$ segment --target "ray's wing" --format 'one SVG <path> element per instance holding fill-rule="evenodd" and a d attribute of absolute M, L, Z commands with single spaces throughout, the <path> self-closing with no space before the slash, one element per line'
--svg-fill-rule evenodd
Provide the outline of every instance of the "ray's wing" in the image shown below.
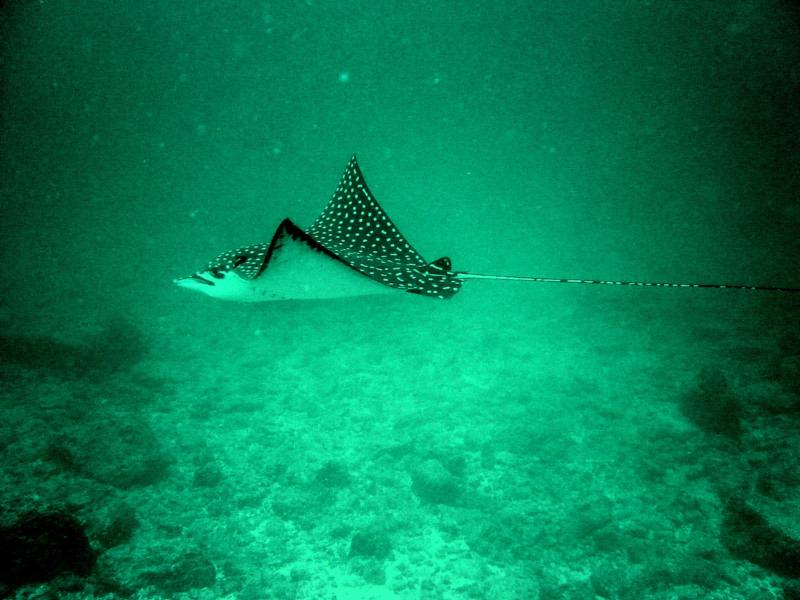
<path fill-rule="evenodd" d="M 233 271 L 243 279 L 248 280 L 256 279 L 264 272 L 288 239 L 299 242 L 318 252 L 325 254 L 335 261 L 343 262 L 337 255 L 326 248 L 297 226 L 289 219 L 284 219 L 277 228 L 269 244 L 261 243 L 234 249 L 224 252 L 208 263 L 206 270 L 212 272 L 222 272 Z"/>
<path fill-rule="evenodd" d="M 421 255 L 415 250 L 394 225 L 369 190 L 359 167 L 355 155 L 350 160 L 332 198 L 307 232 L 322 244 L 338 254 L 350 254 L 364 258 L 385 261 L 389 260 L 422 266 L 427 264 Z"/>
<path fill-rule="evenodd" d="M 247 246 L 225 251 L 207 263 L 205 270 L 212 273 L 235 271 L 238 275 L 244 279 L 249 280 L 255 279 L 262 271 L 272 244 L 256 244 Z"/>
<path fill-rule="evenodd" d="M 459 290 L 461 283 L 450 271 L 450 261 L 445 257 L 431 263 L 427 262 L 411 245 L 392 222 L 369 190 L 354 155 L 349 162 L 332 198 L 306 233 L 321 246 L 354 269 L 382 284 L 415 293 L 448 298 Z"/>

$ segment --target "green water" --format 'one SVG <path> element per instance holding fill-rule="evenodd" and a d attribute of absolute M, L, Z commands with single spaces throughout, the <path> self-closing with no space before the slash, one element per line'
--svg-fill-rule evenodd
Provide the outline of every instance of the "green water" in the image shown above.
<path fill-rule="evenodd" d="M 0 199 L 3 267 L 0 312 L 0 597 L 183 599 L 491 600 L 788 599 L 800 597 L 800 472 L 800 297 L 773 293 L 470 281 L 448 302 L 402 294 L 339 300 L 248 305 L 219 302 L 171 284 L 225 249 L 268 241 L 282 218 L 307 228 L 331 196 L 349 156 L 355 151 L 371 189 L 403 234 L 427 260 L 450 255 L 455 270 L 544 277 L 800 286 L 800 15 L 791 1 L 577 2 L 69 2 L 16 0 L 0 6 Z"/>

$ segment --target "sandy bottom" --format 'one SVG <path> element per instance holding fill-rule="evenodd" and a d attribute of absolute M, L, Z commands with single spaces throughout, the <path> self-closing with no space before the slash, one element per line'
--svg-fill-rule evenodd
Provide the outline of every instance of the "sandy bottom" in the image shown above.
<path fill-rule="evenodd" d="M 188 295 L 186 311 L 120 333 L 75 341 L 21 334 L 4 347 L 0 487 L 3 525 L 30 511 L 61 511 L 77 516 L 98 556 L 92 575 L 78 581 L 67 576 L 6 591 L 24 599 L 52 590 L 61 598 L 392 599 L 775 598 L 793 592 L 791 574 L 737 547 L 755 544 L 729 507 L 733 498 L 761 514 L 775 534 L 799 539 L 800 485 L 795 451 L 800 445 L 800 303 L 779 295 L 711 290 L 660 290 L 475 283 L 449 302 L 403 295 L 340 301 L 237 306 Z"/>

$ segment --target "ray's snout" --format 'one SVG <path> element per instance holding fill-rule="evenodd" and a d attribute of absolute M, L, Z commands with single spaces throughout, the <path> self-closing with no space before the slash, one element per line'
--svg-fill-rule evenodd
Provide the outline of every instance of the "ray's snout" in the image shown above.
<path fill-rule="evenodd" d="M 173 282 L 180 287 L 192 288 L 196 288 L 199 286 L 214 286 L 215 284 L 211 281 L 205 278 L 198 273 L 194 273 L 186 277 L 182 277 L 174 279 Z"/>

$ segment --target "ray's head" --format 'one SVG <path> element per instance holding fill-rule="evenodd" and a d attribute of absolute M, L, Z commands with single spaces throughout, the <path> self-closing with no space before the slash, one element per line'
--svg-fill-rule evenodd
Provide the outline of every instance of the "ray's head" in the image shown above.
<path fill-rule="evenodd" d="M 258 277 L 263 268 L 268 245 L 258 244 L 225 251 L 207 264 L 205 268 L 188 276 L 175 279 L 174 283 L 178 286 L 204 293 L 210 296 L 225 299 L 236 299 L 249 282 Z"/>

